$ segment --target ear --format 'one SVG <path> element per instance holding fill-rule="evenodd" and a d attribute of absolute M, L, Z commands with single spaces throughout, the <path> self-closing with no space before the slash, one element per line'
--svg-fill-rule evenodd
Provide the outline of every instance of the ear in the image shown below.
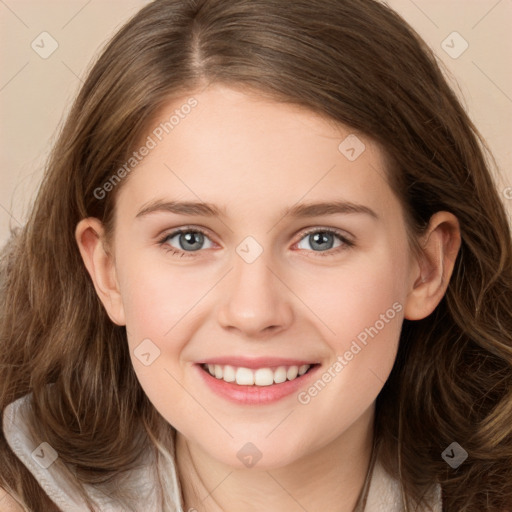
<path fill-rule="evenodd" d="M 445 293 L 450 279 L 461 243 L 460 228 L 457 218 L 452 213 L 441 211 L 432 216 L 425 234 L 421 238 L 420 243 L 422 250 L 411 275 L 412 287 L 409 292 L 404 309 L 405 318 L 409 320 L 420 320 L 432 313 L 441 300 Z"/>
<path fill-rule="evenodd" d="M 86 218 L 79 222 L 75 231 L 75 236 L 83 261 L 92 280 L 97 294 L 104 306 L 111 320 L 118 325 L 126 325 L 125 317 L 115 269 L 114 259 L 106 247 L 106 243 L 103 224 L 97 218 Z"/>

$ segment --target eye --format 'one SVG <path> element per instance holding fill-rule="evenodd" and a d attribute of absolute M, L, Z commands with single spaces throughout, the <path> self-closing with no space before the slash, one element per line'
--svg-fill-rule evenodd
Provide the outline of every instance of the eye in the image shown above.
<path fill-rule="evenodd" d="M 297 245 L 300 249 L 312 250 L 320 256 L 327 256 L 336 254 L 340 251 L 347 249 L 354 246 L 354 243 L 347 238 L 342 232 L 331 228 L 316 228 L 307 232 L 306 232 L 301 240 Z M 305 240 L 311 248 L 299 246 Z M 336 239 L 340 242 L 335 246 Z"/>
<path fill-rule="evenodd" d="M 212 248 L 213 244 L 209 238 L 206 232 L 198 228 L 191 228 L 186 227 L 177 229 L 166 235 L 158 242 L 160 246 L 164 247 L 166 251 L 171 253 L 176 256 L 185 257 L 194 256 L 194 253 L 204 249 Z M 305 233 L 297 244 L 298 248 L 307 250 L 316 253 L 320 256 L 329 256 L 354 246 L 355 244 L 351 241 L 340 231 L 330 228 L 315 228 Z M 310 245 L 311 248 L 300 246 L 305 242 Z M 205 241 L 209 241 L 210 246 L 204 247 Z M 339 242 L 336 246 L 336 240 Z"/>
<path fill-rule="evenodd" d="M 190 228 L 181 228 L 166 235 L 158 243 L 166 249 L 166 250 L 182 257 L 192 256 L 191 252 L 196 252 L 203 248 L 212 248 L 210 247 L 203 247 L 205 239 L 209 240 L 207 234 L 203 231 L 197 228 L 192 229 Z M 171 244 L 177 244 L 177 247 L 173 245 Z"/>

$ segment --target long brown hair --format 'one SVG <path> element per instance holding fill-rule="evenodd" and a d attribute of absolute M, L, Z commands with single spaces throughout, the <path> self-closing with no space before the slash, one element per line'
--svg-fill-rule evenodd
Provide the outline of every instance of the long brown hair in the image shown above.
<path fill-rule="evenodd" d="M 0 413 L 14 400 L 32 391 L 38 436 L 59 452 L 59 462 L 75 466 L 79 481 L 115 488 L 114 481 L 135 464 L 147 446 L 165 453 L 170 428 L 146 398 L 131 366 L 125 329 L 113 324 L 99 301 L 74 241 L 75 226 L 84 217 L 96 217 L 113 229 L 116 196 L 123 182 L 103 197 L 94 193 L 118 171 L 150 127 L 149 123 L 169 99 L 190 93 L 212 82 L 253 89 L 278 101 L 297 104 L 360 131 L 380 143 L 387 156 L 390 183 L 405 208 L 411 238 L 421 234 L 435 211 L 452 212 L 460 221 L 462 244 L 445 297 L 430 316 L 420 321 L 404 321 L 396 364 L 377 400 L 375 432 L 386 470 L 401 480 L 405 504 L 410 511 L 434 482 L 442 485 L 443 509 L 448 512 L 503 511 L 512 504 L 512 250 L 510 227 L 486 159 L 484 142 L 444 78 L 433 53 L 399 15 L 375 0 L 158 0 L 145 7 L 116 34 L 89 73 L 49 158 L 43 182 L 28 222 L 13 237 L 2 253 L 0 305 Z M 3 432 L 0 436 L 1 485 L 18 497 L 29 510 L 57 510 L 7 444 Z M 440 455 L 455 440 L 470 454 L 467 460 L 454 471 Z"/>

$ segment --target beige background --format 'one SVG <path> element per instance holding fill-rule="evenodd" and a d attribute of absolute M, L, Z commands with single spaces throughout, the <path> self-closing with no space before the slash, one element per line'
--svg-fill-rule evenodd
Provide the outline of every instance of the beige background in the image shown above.
<path fill-rule="evenodd" d="M 134 13 L 149 1 L 137 0 L 0 0 L 0 114 L 0 138 L 2 145 L 0 160 L 0 245 L 7 239 L 9 227 L 23 224 L 40 180 L 43 164 L 55 135 L 92 59 L 109 37 Z M 494 153 L 501 171 L 497 177 L 502 197 L 508 211 L 512 213 L 512 181 L 510 137 L 512 132 L 512 39 L 512 0 L 387 0 L 387 4 L 404 16 L 434 50 L 456 82 L 464 104 Z M 58 42 L 58 49 L 47 59 L 41 58 L 31 47 L 32 42 L 45 30 Z M 463 39 L 446 37 L 457 31 L 470 46 L 455 60 L 444 51 L 442 43 L 453 46 L 452 52 L 462 49 Z"/>

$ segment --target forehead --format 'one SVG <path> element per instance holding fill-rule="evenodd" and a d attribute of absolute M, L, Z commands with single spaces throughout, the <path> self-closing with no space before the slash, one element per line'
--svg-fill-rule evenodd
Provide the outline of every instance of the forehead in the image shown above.
<path fill-rule="evenodd" d="M 384 155 L 379 146 L 365 135 L 355 132 L 348 127 L 328 120 L 311 111 L 295 105 L 276 102 L 259 95 L 217 85 L 204 90 L 172 100 L 156 116 L 142 140 L 150 149 L 132 171 L 119 196 L 119 202 L 131 209 L 159 198 L 177 199 L 215 203 L 228 214 L 258 207 L 261 215 L 269 209 L 282 209 L 283 205 L 292 206 L 300 201 L 341 200 L 385 205 L 394 200 L 394 196 L 387 182 Z"/>

